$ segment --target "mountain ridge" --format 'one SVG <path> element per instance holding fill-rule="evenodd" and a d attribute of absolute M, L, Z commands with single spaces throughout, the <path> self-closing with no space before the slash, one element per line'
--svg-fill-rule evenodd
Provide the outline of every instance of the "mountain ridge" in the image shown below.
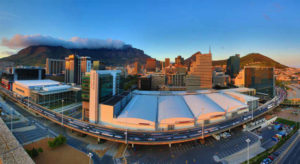
<path fill-rule="evenodd" d="M 150 57 L 141 50 L 130 46 L 126 46 L 121 49 L 108 48 L 88 49 L 85 48 L 81 49 L 69 49 L 62 46 L 35 45 L 34 46 L 30 46 L 22 49 L 17 53 L 13 55 L 0 59 L 0 61 L 4 61 L 13 62 L 17 65 L 25 65 L 44 66 L 46 62 L 46 58 L 64 59 L 66 57 L 71 54 L 76 54 L 80 56 L 90 56 L 92 60 L 99 60 L 107 65 L 122 65 L 132 63 L 136 61 L 143 63 L 145 63 L 146 59 Z"/>
<path fill-rule="evenodd" d="M 131 46 L 125 46 L 121 49 L 107 48 L 89 49 L 85 48 L 81 49 L 69 49 L 62 46 L 34 45 L 36 46 L 30 46 L 22 49 L 17 53 L 13 55 L 6 57 L 0 59 L 2 61 L 12 62 L 16 65 L 23 65 L 44 66 L 46 62 L 46 58 L 64 59 L 66 57 L 70 54 L 76 54 L 80 56 L 90 56 L 92 60 L 99 60 L 103 63 L 107 65 L 122 66 L 126 64 L 130 64 L 136 61 L 145 64 L 147 58 L 151 58 L 149 55 L 145 54 L 143 50 L 138 49 Z M 241 58 L 241 69 L 245 66 L 257 65 L 262 66 L 271 66 L 277 68 L 283 69 L 288 67 L 270 58 L 259 53 L 249 53 Z M 184 61 L 186 65 L 188 65 L 195 60 L 195 55 L 200 52 L 196 52 Z M 226 59 L 224 60 L 217 60 L 213 61 L 213 66 L 222 66 L 226 65 Z"/>
<path fill-rule="evenodd" d="M 244 66 L 261 66 L 274 67 L 280 69 L 288 68 L 288 66 L 282 64 L 266 56 L 259 53 L 249 53 L 244 56 L 240 58 L 240 62 L 241 68 L 244 68 Z M 226 66 L 227 60 L 228 59 L 223 59 L 225 60 L 215 60 L 212 62 L 213 66 Z M 185 64 L 189 65 L 188 64 L 195 60 L 195 57 L 196 53 L 194 54 L 185 60 Z"/>

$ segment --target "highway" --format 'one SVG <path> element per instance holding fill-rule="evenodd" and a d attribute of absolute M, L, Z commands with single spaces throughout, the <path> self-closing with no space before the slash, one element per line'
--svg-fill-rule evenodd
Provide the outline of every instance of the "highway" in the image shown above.
<path fill-rule="evenodd" d="M 169 144 L 189 141 L 203 138 L 211 135 L 217 133 L 230 129 L 248 122 L 252 120 L 252 114 L 254 119 L 255 118 L 273 109 L 279 105 L 285 98 L 287 96 L 285 91 L 281 89 L 277 88 L 277 95 L 271 100 L 262 105 L 252 112 L 248 112 L 240 116 L 217 123 L 218 124 L 204 126 L 202 134 L 202 127 L 197 127 L 186 129 L 175 130 L 169 131 L 143 131 L 120 129 L 86 122 L 64 115 L 62 120 L 62 114 L 50 110 L 32 102 L 28 102 L 27 100 L 17 96 L 11 91 L 9 91 L 3 88 L 0 88 L 0 91 L 17 103 L 25 107 L 29 110 L 38 114 L 56 123 L 73 130 L 82 133 L 95 137 L 123 143 L 138 144 L 150 145 Z"/>
<path fill-rule="evenodd" d="M 279 163 L 286 164 L 294 164 L 297 160 L 299 163 L 300 159 L 300 155 L 299 157 L 300 151 L 300 140 L 299 138 L 293 147 Z"/>

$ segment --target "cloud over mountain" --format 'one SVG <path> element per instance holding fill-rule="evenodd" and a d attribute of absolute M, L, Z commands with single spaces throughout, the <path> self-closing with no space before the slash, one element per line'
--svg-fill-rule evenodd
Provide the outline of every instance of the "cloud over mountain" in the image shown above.
<path fill-rule="evenodd" d="M 119 49 L 123 48 L 126 44 L 122 41 L 118 40 L 106 39 L 107 40 L 99 39 L 91 39 L 87 38 L 73 37 L 68 40 L 66 40 L 49 36 L 39 35 L 41 34 L 30 35 L 26 35 L 16 34 L 16 35 L 9 39 L 5 38 L 2 39 L 1 43 L 2 45 L 12 49 L 17 49 L 26 47 L 34 45 L 41 45 L 58 46 L 62 46 L 68 48 L 85 48 L 89 49 L 106 48 L 112 48 Z"/>

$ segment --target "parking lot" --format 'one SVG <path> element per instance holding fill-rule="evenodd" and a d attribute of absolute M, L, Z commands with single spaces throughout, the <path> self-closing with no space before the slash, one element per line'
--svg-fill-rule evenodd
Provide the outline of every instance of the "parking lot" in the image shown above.
<path fill-rule="evenodd" d="M 218 163 L 214 159 L 214 155 L 218 156 L 219 158 L 223 158 L 227 156 L 231 155 L 247 147 L 246 139 L 248 138 L 251 140 L 250 145 L 257 141 L 258 141 L 258 137 L 251 133 L 247 132 L 235 131 L 231 137 L 225 139 L 223 138 L 218 141 L 211 137 L 205 139 L 205 144 L 202 144 L 196 141 L 178 144 L 173 144 L 170 149 L 167 145 L 161 146 L 142 146 L 136 145 L 135 148 L 130 148 L 129 151 L 130 155 L 127 159 L 128 163 L 136 163 L 134 162 L 141 163 Z"/>
<path fill-rule="evenodd" d="M 275 145 L 277 142 L 273 140 L 272 141 L 272 137 L 278 132 L 271 127 L 273 126 L 269 126 L 264 128 L 262 128 L 259 132 L 255 132 L 259 135 L 262 136 L 262 140 L 261 141 L 262 145 L 261 146 L 266 149 L 268 149 Z"/>

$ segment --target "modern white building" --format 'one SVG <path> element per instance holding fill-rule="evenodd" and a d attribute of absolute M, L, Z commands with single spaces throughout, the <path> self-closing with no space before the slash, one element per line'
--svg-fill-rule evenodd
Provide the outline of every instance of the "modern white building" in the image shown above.
<path fill-rule="evenodd" d="M 21 97 L 30 98 L 30 100 L 36 103 L 49 108 L 57 108 L 62 106 L 62 102 L 60 101 L 64 100 L 65 105 L 77 102 L 82 102 L 80 101 L 81 97 L 80 88 L 74 87 L 55 81 L 47 79 L 43 80 L 19 80 L 14 82 L 13 85 L 13 91 L 16 95 Z"/>
<path fill-rule="evenodd" d="M 124 98 L 119 95 L 107 101 L 100 104 L 99 113 L 102 117 L 97 121 L 101 124 L 113 126 L 121 128 L 128 128 L 140 130 L 168 130 L 193 127 L 205 124 L 209 124 L 224 120 L 244 113 L 249 111 L 249 108 L 253 109 L 258 107 L 258 98 L 242 94 L 233 90 L 229 91 L 201 90 L 195 92 L 177 91 L 140 91 L 136 90 L 132 92 L 130 97 L 121 105 L 115 105 Z"/>
<path fill-rule="evenodd" d="M 90 73 L 90 85 L 89 106 L 89 121 L 94 123 L 98 123 L 99 122 L 99 118 L 101 118 L 99 110 L 99 104 L 107 100 L 111 97 L 117 95 L 119 92 L 119 83 L 121 70 L 92 70 Z"/>

